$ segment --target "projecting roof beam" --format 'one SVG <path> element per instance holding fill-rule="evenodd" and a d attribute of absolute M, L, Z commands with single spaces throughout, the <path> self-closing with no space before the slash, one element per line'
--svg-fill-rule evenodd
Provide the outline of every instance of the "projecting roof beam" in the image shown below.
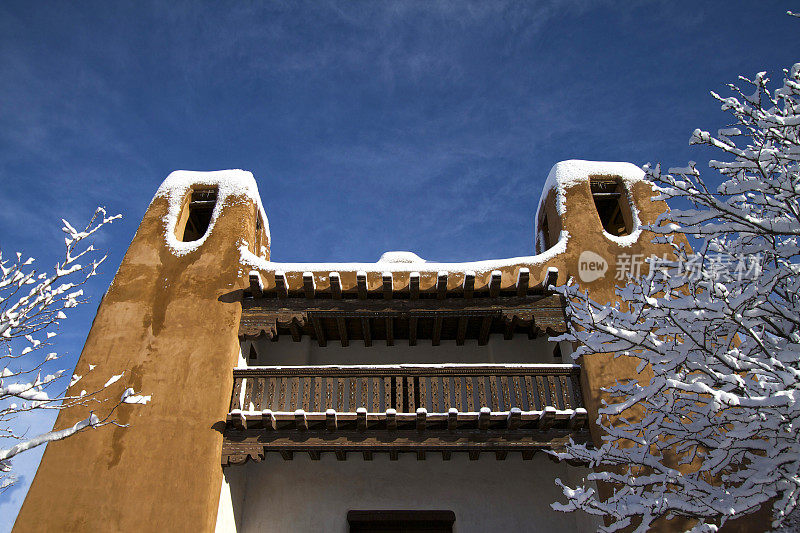
<path fill-rule="evenodd" d="M 384 299 L 388 300 L 392 299 L 393 285 L 393 277 L 391 272 L 384 272 L 382 275 L 383 287 L 383 291 Z"/>
<path fill-rule="evenodd" d="M 467 271 L 465 273 L 463 285 L 463 292 L 464 298 L 468 299 L 472 298 L 474 293 L 475 277 L 475 271 Z"/>
<path fill-rule="evenodd" d="M 448 281 L 448 273 L 444 271 L 439 271 L 437 278 L 437 284 L 436 288 L 437 292 L 437 299 L 445 299 L 446 297 Z"/>
<path fill-rule="evenodd" d="M 282 271 L 275 271 L 275 277 L 276 293 L 278 298 L 288 298 L 288 285 L 285 273 Z"/>
<path fill-rule="evenodd" d="M 357 283 L 358 294 L 358 298 L 363 300 L 367 299 L 368 294 L 367 283 L 367 276 L 366 272 L 362 271 L 358 271 L 356 275 Z"/>
<path fill-rule="evenodd" d="M 261 298 L 263 294 L 263 283 L 259 272 L 255 271 L 249 271 L 249 282 L 250 290 L 254 298 Z"/>
<path fill-rule="evenodd" d="M 420 276 L 419 272 L 411 272 L 409 276 L 409 292 L 411 300 L 415 300 L 419 298 L 420 284 Z"/>
<path fill-rule="evenodd" d="M 490 280 L 489 285 L 489 289 L 490 297 L 494 298 L 498 297 L 500 293 L 502 274 L 500 271 L 496 270 L 492 271 Z"/>
<path fill-rule="evenodd" d="M 305 296 L 308 299 L 314 299 L 316 287 L 313 273 L 309 272 L 303 272 L 303 281 Z"/>
<path fill-rule="evenodd" d="M 516 285 L 517 296 L 524 296 L 527 294 L 529 285 L 530 273 L 529 268 L 523 267 L 519 269 Z"/>
<path fill-rule="evenodd" d="M 340 276 L 339 272 L 330 272 L 329 276 L 330 278 L 330 282 L 331 294 L 333 299 L 342 299 L 342 288 Z"/>

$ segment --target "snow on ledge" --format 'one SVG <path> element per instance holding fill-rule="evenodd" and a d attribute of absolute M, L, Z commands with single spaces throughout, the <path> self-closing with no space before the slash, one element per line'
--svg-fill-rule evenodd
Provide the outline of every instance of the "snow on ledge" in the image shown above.
<path fill-rule="evenodd" d="M 376 262 L 381 263 L 425 263 L 426 261 L 413 252 L 407 251 L 387 251 L 381 255 L 380 259 Z"/>
<path fill-rule="evenodd" d="M 231 197 L 245 197 L 257 205 L 262 218 L 263 226 L 269 242 L 270 238 L 268 220 L 262 205 L 257 185 L 252 173 L 237 169 L 204 172 L 180 170 L 171 172 L 158 189 L 153 199 L 165 197 L 168 202 L 168 210 L 163 219 L 164 223 L 165 240 L 169 249 L 177 256 L 182 256 L 199 248 L 212 232 L 224 204 Z M 185 242 L 178 239 L 175 234 L 176 226 L 184 199 L 193 185 L 214 186 L 218 188 L 217 199 L 207 231 L 201 238 L 195 241 Z"/>

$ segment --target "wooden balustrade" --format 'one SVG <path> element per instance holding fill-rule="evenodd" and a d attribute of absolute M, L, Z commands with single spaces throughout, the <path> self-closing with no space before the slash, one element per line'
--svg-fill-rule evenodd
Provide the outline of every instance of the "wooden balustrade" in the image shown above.
<path fill-rule="evenodd" d="M 234 369 L 234 384 L 230 410 L 252 411 L 293 412 L 300 410 L 309 413 L 333 410 L 340 413 L 354 413 L 362 409 L 370 413 L 384 413 L 392 409 L 399 413 L 415 413 L 420 407 L 431 413 L 447 413 L 452 409 L 465 413 L 477 412 L 486 407 L 495 412 L 509 412 L 515 408 L 525 412 L 542 411 L 548 406 L 558 410 L 574 410 L 583 406 L 579 381 L 579 366 L 572 365 L 516 364 L 512 365 L 466 364 L 412 365 L 257 367 Z"/>

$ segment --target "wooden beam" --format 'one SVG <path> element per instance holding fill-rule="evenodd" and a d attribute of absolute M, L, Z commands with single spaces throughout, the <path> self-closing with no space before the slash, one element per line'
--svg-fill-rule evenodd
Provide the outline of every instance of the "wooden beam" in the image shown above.
<path fill-rule="evenodd" d="M 399 457 L 399 455 L 397 451 L 389 451 L 389 455 L 390 461 L 397 461 Z"/>
<path fill-rule="evenodd" d="M 488 342 L 492 324 L 493 320 L 492 316 L 485 316 L 482 318 L 481 325 L 478 340 L 478 345 L 482 346 L 486 345 Z"/>
<path fill-rule="evenodd" d="M 303 431 L 308 430 L 308 423 L 307 419 L 306 414 L 302 409 L 295 410 L 295 425 L 296 429 Z"/>
<path fill-rule="evenodd" d="M 363 460 L 366 461 L 372 461 L 373 459 L 373 452 L 369 451 L 364 451 L 363 453 L 362 451 Z"/>
<path fill-rule="evenodd" d="M 441 300 L 446 298 L 448 281 L 448 273 L 445 271 L 439 271 L 437 278 L 437 284 L 436 288 L 437 292 L 437 299 Z"/>
<path fill-rule="evenodd" d="M 346 461 L 347 457 L 347 451 L 338 450 L 334 452 L 336 457 L 337 461 Z"/>
<path fill-rule="evenodd" d="M 262 411 L 261 421 L 264 428 L 268 430 L 276 430 L 276 422 L 275 417 L 271 410 L 267 409 Z"/>
<path fill-rule="evenodd" d="M 448 416 L 447 429 L 451 431 L 458 429 L 458 409 L 454 408 L 450 408 L 448 411 Z"/>
<path fill-rule="evenodd" d="M 409 345 L 414 347 L 417 343 L 417 339 L 418 317 L 409 317 Z"/>
<path fill-rule="evenodd" d="M 240 409 L 234 409 L 230 414 L 231 421 L 234 427 L 241 430 L 248 430 L 248 421 L 246 417 Z"/>
<path fill-rule="evenodd" d="M 250 290 L 254 298 L 259 298 L 263 297 L 263 283 L 259 272 L 252 269 L 249 273 L 249 282 Z"/>
<path fill-rule="evenodd" d="M 322 454 L 318 451 L 309 450 L 308 453 L 311 460 L 316 461 L 320 460 L 321 455 Z"/>
<path fill-rule="evenodd" d="M 427 410 L 424 408 L 418 408 L 416 412 L 416 427 L 417 431 L 423 431 L 426 429 L 427 417 Z"/>
<path fill-rule="evenodd" d="M 569 426 L 571 429 L 576 430 L 583 429 L 586 424 L 588 416 L 587 410 L 583 408 L 579 408 L 575 410 L 570 419 Z"/>
<path fill-rule="evenodd" d="M 396 411 L 395 409 L 386 409 L 386 418 L 387 430 L 392 431 L 397 430 L 397 426 Z"/>
<path fill-rule="evenodd" d="M 522 459 L 525 460 L 532 460 L 534 456 L 535 452 L 536 451 L 530 450 L 524 450 L 526 451 L 522 451 Z"/>
<path fill-rule="evenodd" d="M 548 267 L 546 272 L 545 277 L 541 284 L 541 289 L 544 291 L 548 291 L 552 290 L 552 287 L 556 286 L 559 272 L 557 268 L 553 267 Z"/>
<path fill-rule="evenodd" d="M 416 457 L 418 461 L 422 461 L 426 459 L 426 453 L 423 451 L 419 451 L 416 453 Z"/>
<path fill-rule="evenodd" d="M 505 460 L 507 456 L 508 451 L 497 451 L 496 450 L 495 455 L 496 460 L 500 461 L 501 460 Z"/>
<path fill-rule="evenodd" d="M 348 338 L 347 327 L 346 322 L 344 317 L 337 317 L 336 320 L 340 341 L 342 347 L 347 347 L 349 344 Z"/>
<path fill-rule="evenodd" d="M 504 336 L 504 340 L 512 340 L 515 326 L 515 320 L 513 317 L 510 319 L 505 321 Z"/>
<path fill-rule="evenodd" d="M 286 461 L 292 460 L 294 452 L 289 450 L 281 450 L 280 453 L 281 457 Z"/>
<path fill-rule="evenodd" d="M 361 320 L 362 335 L 364 342 L 366 348 L 372 346 L 372 343 L 370 327 L 370 319 L 365 317 L 364 316 Z"/>
<path fill-rule="evenodd" d="M 340 300 L 342 297 L 342 289 L 341 280 L 339 272 L 333 272 L 329 273 L 331 295 L 333 299 Z"/>
<path fill-rule="evenodd" d="M 463 346 L 465 342 L 465 338 L 468 321 L 468 317 L 464 316 L 460 316 L 458 320 L 457 334 L 456 339 L 456 344 L 459 346 Z"/>
<path fill-rule="evenodd" d="M 383 290 L 383 295 L 385 300 L 391 300 L 393 291 L 393 278 L 391 272 L 385 272 L 382 274 Z"/>
<path fill-rule="evenodd" d="M 463 295 L 465 299 L 470 299 L 474 296 L 475 275 L 475 271 L 468 271 L 464 273 L 463 290 Z"/>
<path fill-rule="evenodd" d="M 470 461 L 475 461 L 479 459 L 480 455 L 480 451 L 476 450 L 474 450 L 468 452 L 468 456 Z"/>
<path fill-rule="evenodd" d="M 478 423 L 478 428 L 482 430 L 487 430 L 489 427 L 490 419 L 490 415 L 491 411 L 489 407 L 481 407 L 479 414 Z"/>
<path fill-rule="evenodd" d="M 409 296 L 411 300 L 415 300 L 419 298 L 420 286 L 420 272 L 411 272 L 409 276 Z"/>
<path fill-rule="evenodd" d="M 300 342 L 302 338 L 302 332 L 298 325 L 293 321 L 289 325 L 291 335 L 294 342 Z"/>
<path fill-rule="evenodd" d="M 445 461 L 449 461 L 451 458 L 451 452 L 449 451 L 443 451 L 441 452 L 442 456 L 442 460 Z"/>
<path fill-rule="evenodd" d="M 509 430 L 515 430 L 519 428 L 521 424 L 521 411 L 518 407 L 514 407 L 509 411 L 507 418 L 507 426 Z"/>
<path fill-rule="evenodd" d="M 538 428 L 543 431 L 550 429 L 554 425 L 555 419 L 556 409 L 551 406 L 546 406 L 543 411 L 539 419 L 538 424 Z"/>
<path fill-rule="evenodd" d="M 362 300 L 366 300 L 368 295 L 367 282 L 367 273 L 364 271 L 358 271 L 356 275 L 358 292 L 358 298 Z"/>
<path fill-rule="evenodd" d="M 393 346 L 394 342 L 393 321 L 394 319 L 390 316 L 385 318 L 386 342 L 386 346 Z"/>
<path fill-rule="evenodd" d="M 333 409 L 326 409 L 326 429 L 329 431 L 336 431 L 338 427 L 337 418 L 337 412 Z"/>
<path fill-rule="evenodd" d="M 491 298 L 496 298 L 499 296 L 500 292 L 502 275 L 501 271 L 493 270 L 491 274 L 489 285 L 489 293 Z"/>
<path fill-rule="evenodd" d="M 327 342 L 322 324 L 320 318 L 316 317 L 312 317 L 312 321 L 314 329 L 318 344 L 321 347 L 326 347 Z"/>
<path fill-rule="evenodd" d="M 432 346 L 440 346 L 440 341 L 442 328 L 443 318 L 440 316 L 435 316 L 434 320 L 432 336 Z"/>
<path fill-rule="evenodd" d="M 529 287 L 530 273 L 529 269 L 525 267 L 521 267 L 518 272 L 518 275 L 516 283 L 516 292 L 517 296 L 521 297 L 526 295 Z"/>
<path fill-rule="evenodd" d="M 313 273 L 309 272 L 303 272 L 303 281 L 305 297 L 308 299 L 314 299 L 316 287 Z"/>
<path fill-rule="evenodd" d="M 275 276 L 276 294 L 278 298 L 283 299 L 288 298 L 288 284 L 287 280 L 286 275 L 283 271 L 276 271 Z"/>
<path fill-rule="evenodd" d="M 367 410 L 363 407 L 359 407 L 356 412 L 357 420 L 357 427 L 358 431 L 366 431 L 368 427 L 367 420 Z"/>

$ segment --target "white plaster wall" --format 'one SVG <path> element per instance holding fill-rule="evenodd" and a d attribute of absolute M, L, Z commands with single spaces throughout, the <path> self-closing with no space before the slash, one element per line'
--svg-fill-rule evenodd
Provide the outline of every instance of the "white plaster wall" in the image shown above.
<path fill-rule="evenodd" d="M 550 508 L 550 503 L 563 498 L 553 479 L 559 477 L 567 483 L 586 475 L 587 470 L 553 462 L 543 454 L 537 454 L 532 461 L 522 461 L 518 454 L 510 454 L 505 461 L 497 461 L 492 454 L 483 454 L 479 460 L 470 462 L 466 454 L 453 454 L 451 461 L 443 461 L 440 455 L 429 453 L 426 461 L 418 461 L 413 454 L 401 454 L 398 461 L 390 461 L 387 454 L 375 454 L 373 461 L 364 461 L 359 454 L 348 454 L 348 461 L 337 461 L 332 454 L 323 454 L 320 461 L 311 461 L 306 454 L 295 454 L 295 460 L 285 461 L 277 454 L 268 454 L 263 462 L 225 468 L 231 494 L 243 493 L 242 498 L 230 497 L 230 509 L 223 509 L 222 498 L 217 530 L 243 533 L 268 532 L 327 532 L 344 533 L 348 531 L 346 516 L 348 510 L 392 509 L 397 510 L 451 510 L 456 514 L 455 531 L 459 533 L 500 531 L 509 533 L 518 531 L 551 533 L 595 531 L 598 525 L 591 517 L 576 513 L 559 513 Z M 239 470 L 245 475 L 232 474 L 232 470 Z"/>
<path fill-rule="evenodd" d="M 375 341 L 371 347 L 365 347 L 362 341 L 351 341 L 349 347 L 342 347 L 338 341 L 329 341 L 327 346 L 322 347 L 305 335 L 300 342 L 293 342 L 290 336 L 281 336 L 278 341 L 274 342 L 265 337 L 242 343 L 242 353 L 250 366 L 261 365 L 311 365 L 334 364 L 391 364 L 416 363 L 572 363 L 568 343 L 562 343 L 562 358 L 553 357 L 555 344 L 542 337 L 530 340 L 524 335 L 515 335 L 513 339 L 506 340 L 500 335 L 492 335 L 486 346 L 479 346 L 476 340 L 467 340 L 463 346 L 457 346 L 455 340 L 442 341 L 439 346 L 432 346 L 430 340 L 419 340 L 417 346 L 409 346 L 407 340 L 396 340 L 394 346 L 386 346 L 385 341 Z M 250 358 L 250 344 L 255 346 L 257 356 L 255 360 Z"/>

